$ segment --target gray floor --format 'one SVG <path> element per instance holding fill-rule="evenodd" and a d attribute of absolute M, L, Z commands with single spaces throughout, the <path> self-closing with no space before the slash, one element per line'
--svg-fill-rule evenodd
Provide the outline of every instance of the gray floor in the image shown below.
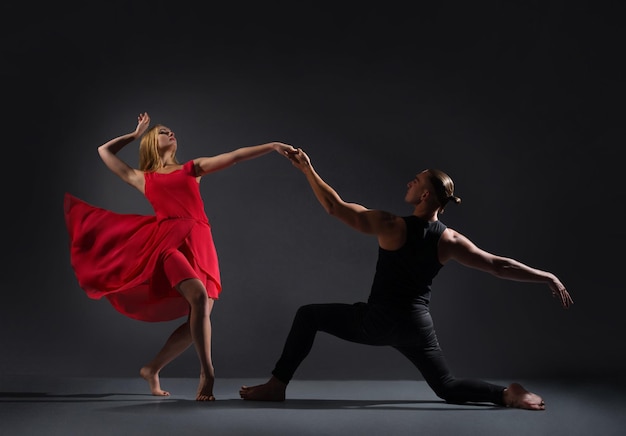
<path fill-rule="evenodd" d="M 407 435 L 516 435 L 623 436 L 626 432 L 626 398 L 621 387 L 598 382 L 532 381 L 520 381 L 527 387 L 543 396 L 547 404 L 547 411 L 539 412 L 499 408 L 488 405 L 450 405 L 439 400 L 423 381 L 314 381 L 294 380 L 290 385 L 285 403 L 245 402 L 238 397 L 238 387 L 243 384 L 259 384 L 262 379 L 217 379 L 215 391 L 217 402 L 201 403 L 194 401 L 195 380 L 183 378 L 162 379 L 162 386 L 172 392 L 172 396 L 160 398 L 146 395 L 147 384 L 139 378 L 61 378 L 0 375 L 0 434 L 5 436 L 20 435 L 177 435 L 196 434 L 219 435 Z"/>

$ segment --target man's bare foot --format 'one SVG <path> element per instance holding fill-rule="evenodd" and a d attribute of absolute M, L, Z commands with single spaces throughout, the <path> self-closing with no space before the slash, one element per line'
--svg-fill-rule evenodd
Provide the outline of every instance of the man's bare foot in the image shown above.
<path fill-rule="evenodd" d="M 159 374 L 154 372 L 148 367 L 145 366 L 140 369 L 140 376 L 146 380 L 149 384 L 152 395 L 157 396 L 169 396 L 170 393 L 161 389 L 160 384 Z"/>
<path fill-rule="evenodd" d="M 250 387 L 246 386 L 242 386 L 239 392 L 241 398 L 245 400 L 262 401 L 271 401 L 280 402 L 285 400 L 285 394 L 287 385 L 276 378 L 272 376 L 265 384 L 258 385 Z"/>
<path fill-rule="evenodd" d="M 215 401 L 215 398 L 213 394 L 214 377 L 207 378 L 202 373 L 200 376 L 198 388 L 197 392 L 196 401 Z"/>
<path fill-rule="evenodd" d="M 542 398 L 536 394 L 528 391 L 518 383 L 512 383 L 509 387 L 504 390 L 503 396 L 504 402 L 507 407 L 534 410 L 545 410 L 545 404 Z"/>

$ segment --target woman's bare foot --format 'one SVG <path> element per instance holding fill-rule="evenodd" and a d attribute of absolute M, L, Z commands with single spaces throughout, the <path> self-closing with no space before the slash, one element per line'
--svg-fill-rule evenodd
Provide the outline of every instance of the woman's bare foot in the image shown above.
<path fill-rule="evenodd" d="M 250 387 L 242 386 L 239 392 L 241 398 L 245 400 L 262 401 L 272 401 L 279 402 L 285 400 L 285 394 L 287 385 L 276 378 L 272 376 L 265 384 L 258 385 Z"/>
<path fill-rule="evenodd" d="M 215 398 L 213 394 L 214 377 L 210 377 L 208 378 L 201 374 L 200 376 L 198 388 L 197 392 L 196 401 L 215 401 Z"/>
<path fill-rule="evenodd" d="M 152 395 L 159 396 L 169 396 L 170 393 L 161 389 L 160 385 L 160 381 L 158 372 L 153 372 L 149 367 L 145 366 L 140 369 L 140 376 L 146 380 L 149 384 Z"/>
<path fill-rule="evenodd" d="M 504 402 L 507 407 L 534 410 L 545 410 L 545 403 L 541 397 L 533 393 L 528 391 L 518 383 L 512 383 L 509 387 L 504 390 L 503 396 Z"/>

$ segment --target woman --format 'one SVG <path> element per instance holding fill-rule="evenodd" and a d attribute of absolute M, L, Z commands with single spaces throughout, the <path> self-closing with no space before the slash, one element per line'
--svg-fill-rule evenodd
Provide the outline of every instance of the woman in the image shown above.
<path fill-rule="evenodd" d="M 148 382 L 153 395 L 170 395 L 160 387 L 159 371 L 193 343 L 201 363 L 200 378 L 196 399 L 200 401 L 213 400 L 214 371 L 211 355 L 211 310 L 222 289 L 216 250 L 200 193 L 199 182 L 203 176 L 229 167 L 238 162 L 255 158 L 275 150 L 284 156 L 297 152 L 290 146 L 277 142 L 241 148 L 211 157 L 200 157 L 181 164 L 176 159 L 177 141 L 173 131 L 162 124 L 149 129 L 150 119 L 148 113 L 141 113 L 135 131 L 112 139 L 98 147 L 99 155 L 107 167 L 124 181 L 144 194 L 154 208 L 155 215 L 119 214 L 93 206 L 67 193 L 64 200 L 64 211 L 70 239 L 71 262 L 80 286 L 94 299 L 107 298 L 116 310 L 134 319 L 152 322 L 172 320 L 186 315 L 188 320 L 173 332 L 155 358 L 140 370 L 140 375 Z M 140 137 L 139 169 L 134 169 L 116 155 L 122 148 Z"/>
<path fill-rule="evenodd" d="M 343 304 L 339 303 L 311 304 L 299 307 L 281 354 L 267 383 L 251 387 L 241 386 L 240 395 L 244 400 L 273 401 L 285 401 L 286 388 L 298 367 L 311 351 L 317 331 L 322 331 L 348 341 L 369 345 L 392 346 L 413 363 L 437 396 L 451 403 L 488 402 L 503 406 L 534 410 L 545 410 L 545 403 L 540 396 L 528 391 L 517 382 L 506 387 L 479 380 L 456 378 L 450 371 L 439 344 L 429 310 L 432 281 L 444 264 L 453 260 L 465 266 L 486 272 L 502 279 L 545 284 L 564 308 L 568 308 L 573 302 L 566 288 L 554 274 L 530 267 L 514 259 L 495 255 L 481 249 L 460 233 L 444 225 L 437 217 L 449 202 L 460 203 L 460 198 L 454 195 L 454 183 L 448 175 L 434 168 L 420 172 L 409 184 L 404 200 L 413 207 L 412 215 L 403 217 L 344 201 L 335 190 L 320 177 L 311 164 L 309 157 L 300 148 L 298 153 L 289 155 L 292 162 L 305 176 L 317 199 L 328 213 L 357 231 L 376 236 L 379 248 L 375 275 L 367 303 Z"/>

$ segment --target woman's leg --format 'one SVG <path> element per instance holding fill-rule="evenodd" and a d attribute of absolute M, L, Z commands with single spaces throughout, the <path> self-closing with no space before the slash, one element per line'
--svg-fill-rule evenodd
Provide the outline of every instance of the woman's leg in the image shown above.
<path fill-rule="evenodd" d="M 152 395 L 161 396 L 171 395 L 170 393 L 161 389 L 159 375 L 160 371 L 169 363 L 177 357 L 189 347 L 193 343 L 191 334 L 189 320 L 187 321 L 174 330 L 167 340 L 163 347 L 151 361 L 140 369 L 140 374 L 149 384 Z"/>
<path fill-rule="evenodd" d="M 190 307 L 190 312 L 187 324 L 187 331 L 181 326 L 180 330 L 174 334 L 170 346 L 166 345 L 166 350 L 162 353 L 168 358 L 173 359 L 188 347 L 190 338 L 194 345 L 201 364 L 199 384 L 196 399 L 200 401 L 214 400 L 213 392 L 214 378 L 214 371 L 211 354 L 211 339 L 212 331 L 210 317 L 214 302 L 208 295 L 207 289 L 194 270 L 185 256 L 179 251 L 175 250 L 169 253 L 164 257 L 163 268 L 165 273 L 173 287 L 186 299 Z M 208 284 L 214 285 L 212 281 Z"/>
<path fill-rule="evenodd" d="M 211 353 L 211 340 L 212 330 L 210 316 L 213 307 L 214 301 L 207 296 L 206 288 L 199 279 L 187 279 L 180 283 L 177 288 L 190 304 L 190 310 L 189 324 L 191 336 L 201 365 L 200 377 L 196 400 L 201 401 L 206 401 L 215 400 L 213 393 L 213 388 L 215 376 Z"/>

